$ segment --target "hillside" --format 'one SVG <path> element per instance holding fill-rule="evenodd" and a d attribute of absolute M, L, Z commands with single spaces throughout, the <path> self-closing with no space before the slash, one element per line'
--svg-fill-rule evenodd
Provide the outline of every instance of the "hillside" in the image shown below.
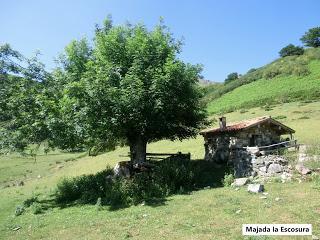
<path fill-rule="evenodd" d="M 238 79 L 227 84 L 218 86 L 207 91 L 204 98 L 208 105 L 208 110 L 210 114 L 233 111 L 237 109 L 248 108 L 278 103 L 290 102 L 300 100 L 306 101 L 320 98 L 320 49 L 307 49 L 303 55 L 299 56 L 291 56 L 279 59 L 269 64 L 258 69 L 253 69 Z"/>

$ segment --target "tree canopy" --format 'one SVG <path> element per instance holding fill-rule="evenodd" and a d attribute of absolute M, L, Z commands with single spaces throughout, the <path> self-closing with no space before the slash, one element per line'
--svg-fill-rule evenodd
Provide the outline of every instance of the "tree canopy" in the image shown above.
<path fill-rule="evenodd" d="M 300 40 L 306 45 L 304 46 L 312 47 L 316 47 L 314 48 L 320 47 L 320 27 L 315 27 L 310 29 L 302 36 Z"/>
<path fill-rule="evenodd" d="M 161 23 L 150 32 L 143 24 L 133 25 L 113 26 L 109 17 L 102 27 L 97 26 L 92 52 L 83 41 L 73 43 L 66 48 L 65 57 L 68 63 L 63 69 L 63 73 L 69 78 L 74 77 L 71 81 L 66 84 L 59 106 L 62 122 L 68 132 L 63 135 L 65 146 L 78 144 L 90 147 L 97 146 L 106 147 L 122 143 L 129 144 L 132 160 L 137 162 L 145 159 L 146 143 L 162 139 L 182 139 L 195 136 L 198 130 L 205 121 L 205 113 L 200 104 L 201 95 L 197 85 L 201 68 L 200 66 L 187 64 L 178 59 L 177 55 L 181 50 L 181 42 L 175 40 L 166 27 Z M 66 135 L 70 138 L 67 142 Z"/>
<path fill-rule="evenodd" d="M 96 26 L 94 39 L 92 43 L 84 39 L 72 41 L 58 58 L 58 67 L 50 74 L 44 71 L 44 67 L 36 58 L 28 59 L 6 45 L 0 51 L 1 77 L 8 81 L 12 81 L 1 94 L 6 94 L 5 101 L 1 101 L 1 111 L 9 114 L 5 119 L 0 120 L 2 129 L 0 138 L 1 148 L 10 147 L 22 150 L 30 144 L 45 142 L 51 147 L 57 147 L 61 149 L 74 150 L 95 149 L 99 151 L 108 148 L 112 148 L 120 144 L 126 144 L 130 146 L 131 161 L 140 162 L 145 160 L 147 143 L 163 139 L 179 140 L 196 136 L 199 129 L 206 124 L 206 113 L 200 101 L 202 95 L 198 81 L 202 69 L 200 65 L 193 65 L 185 63 L 178 58 L 181 49 L 182 43 L 173 38 L 172 34 L 161 21 L 153 30 L 148 30 L 143 24 L 113 26 L 111 18 L 107 18 L 101 26 Z"/>
<path fill-rule="evenodd" d="M 44 65 L 40 63 L 37 57 L 38 54 L 31 58 L 27 58 L 17 51 L 12 49 L 9 44 L 5 44 L 0 47 L 0 135 L 0 149 L 15 150 L 21 151 L 25 149 L 29 144 L 40 143 L 47 139 L 49 133 L 45 121 L 48 109 L 44 108 L 47 92 L 44 88 L 47 80 L 51 77 L 44 69 Z"/>
<path fill-rule="evenodd" d="M 225 83 L 228 83 L 235 80 L 239 78 L 239 76 L 237 72 L 232 72 L 234 73 L 230 73 L 225 80 Z"/>
<path fill-rule="evenodd" d="M 297 55 L 301 55 L 305 52 L 304 51 L 303 47 L 296 46 L 292 44 L 290 44 L 280 50 L 279 53 L 280 57 L 292 56 Z"/>

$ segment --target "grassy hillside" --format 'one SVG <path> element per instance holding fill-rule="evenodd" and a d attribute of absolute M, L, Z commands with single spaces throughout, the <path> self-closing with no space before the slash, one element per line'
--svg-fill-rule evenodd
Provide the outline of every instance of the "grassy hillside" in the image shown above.
<path fill-rule="evenodd" d="M 320 216 L 319 207 L 320 192 L 313 188 L 313 183 L 304 181 L 300 183 L 296 180 L 286 184 L 271 182 L 266 184 L 266 190 L 269 194 L 266 199 L 261 199 L 259 195 L 250 195 L 244 188 L 237 191 L 230 188 L 218 188 L 196 191 L 189 195 L 178 195 L 167 198 L 164 202 L 157 202 L 149 204 L 114 210 L 104 207 L 100 212 L 94 205 L 77 205 L 60 208 L 50 203 L 51 196 L 60 178 L 92 173 L 105 169 L 106 165 L 114 165 L 117 161 L 126 160 L 124 156 L 128 151 L 126 147 L 95 157 L 81 157 L 81 154 L 73 154 L 54 152 L 38 157 L 37 163 L 33 163 L 33 159 L 16 155 L 0 156 L 0 212 L 0 239 L 139 239 L 242 239 L 240 226 L 244 223 L 311 223 L 314 227 L 314 234 L 319 235 Z M 318 125 L 320 121 L 320 102 L 306 103 L 296 102 L 273 106 L 267 110 L 263 108 L 253 108 L 246 112 L 235 111 L 226 115 L 228 121 L 236 121 L 263 115 L 272 115 L 297 130 L 296 136 L 301 142 L 312 143 L 320 133 Z M 193 160 L 202 159 L 204 154 L 203 141 L 202 137 L 179 142 L 161 141 L 148 145 L 148 152 L 191 152 Z M 32 209 L 28 209 L 25 213 L 17 217 L 13 216 L 16 207 L 33 196 L 37 196 L 46 210 L 40 214 L 33 214 Z M 25 186 L 4 186 L 23 180 Z M 16 231 L 12 230 L 18 226 L 22 228 Z M 281 201 L 275 201 L 278 196 Z"/>
<path fill-rule="evenodd" d="M 208 104 L 208 109 L 209 113 L 229 112 L 241 108 L 247 108 L 269 104 L 276 103 L 290 102 L 300 100 L 320 99 L 320 49 L 308 49 L 304 55 L 298 56 L 291 56 L 279 59 L 270 64 L 244 75 L 239 79 L 225 85 L 219 86 L 206 93 L 205 100 Z"/>

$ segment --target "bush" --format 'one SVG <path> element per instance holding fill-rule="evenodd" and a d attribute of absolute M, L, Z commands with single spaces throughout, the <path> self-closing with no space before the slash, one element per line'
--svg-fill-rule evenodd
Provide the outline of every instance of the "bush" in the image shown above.
<path fill-rule="evenodd" d="M 225 80 L 225 83 L 229 83 L 233 81 L 238 79 L 239 77 L 238 73 L 234 72 L 232 73 L 230 73 Z"/>
<path fill-rule="evenodd" d="M 38 198 L 35 196 L 34 196 L 30 198 L 25 200 L 23 203 L 23 206 L 26 208 L 30 207 L 33 203 L 38 201 Z"/>
<path fill-rule="evenodd" d="M 99 197 L 104 197 L 106 189 L 106 176 L 114 174 L 113 173 L 112 169 L 109 168 L 105 170 L 94 175 L 93 174 L 89 175 L 83 175 L 78 177 L 72 178 L 65 178 L 60 181 L 57 186 L 56 199 L 57 203 L 63 204 L 73 202 L 77 200 L 81 203 L 90 203 L 94 204 Z"/>
<path fill-rule="evenodd" d="M 298 46 L 294 46 L 293 44 L 290 44 L 285 47 L 281 49 L 279 53 L 280 57 L 293 56 L 298 55 L 302 55 L 304 53 L 304 49 L 303 48 Z"/>
<path fill-rule="evenodd" d="M 233 182 L 234 182 L 234 178 L 233 174 L 226 174 L 224 177 L 223 182 L 223 186 L 228 187 L 229 185 L 230 187 Z"/>
<path fill-rule="evenodd" d="M 83 204 L 89 203 L 92 204 L 97 204 L 97 198 L 102 204 L 121 205 L 126 205 L 137 204 L 143 201 L 158 198 L 162 198 L 171 194 L 178 193 L 184 193 L 193 190 L 195 186 L 195 175 L 193 171 L 193 167 L 190 161 L 181 159 L 167 159 L 160 162 L 155 163 L 154 171 L 137 173 L 130 178 L 124 178 L 120 177 L 107 179 L 106 177 L 113 174 L 112 170 L 110 169 L 100 172 L 95 175 L 84 175 L 73 178 L 66 178 L 59 182 L 57 186 L 56 197 L 56 202 L 62 204 L 75 202 Z"/>
<path fill-rule="evenodd" d="M 39 214 L 43 212 L 43 209 L 40 203 L 35 202 L 31 205 L 31 209 L 33 213 L 34 214 Z"/>

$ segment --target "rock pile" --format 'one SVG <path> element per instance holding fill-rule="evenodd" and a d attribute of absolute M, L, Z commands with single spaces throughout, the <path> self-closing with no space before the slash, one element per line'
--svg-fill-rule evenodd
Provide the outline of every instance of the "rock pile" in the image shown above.
<path fill-rule="evenodd" d="M 253 175 L 256 175 L 268 177 L 273 176 L 280 175 L 284 173 L 290 173 L 291 171 L 289 163 L 288 165 L 288 160 L 280 156 L 276 155 L 267 155 L 263 156 L 255 157 L 251 160 L 252 164 Z"/>

